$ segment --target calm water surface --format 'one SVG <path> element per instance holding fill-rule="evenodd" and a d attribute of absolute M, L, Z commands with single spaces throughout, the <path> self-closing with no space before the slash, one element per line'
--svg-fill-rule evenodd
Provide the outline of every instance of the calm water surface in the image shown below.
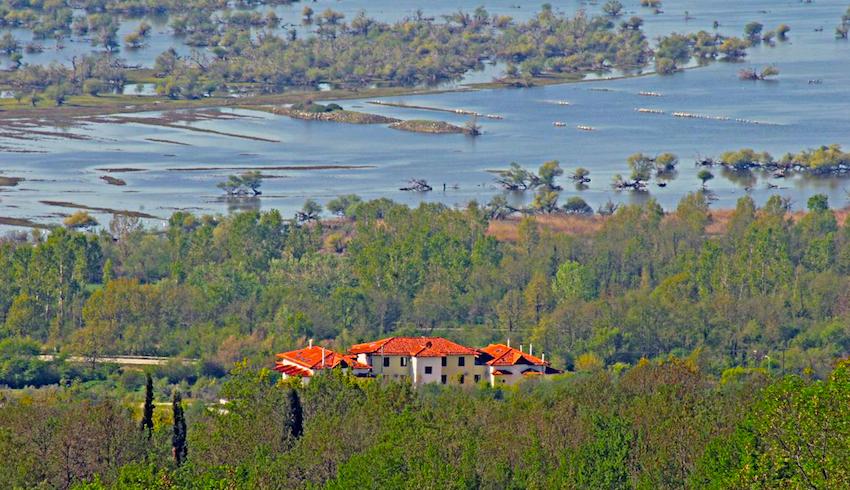
<path fill-rule="evenodd" d="M 268 171 L 260 206 L 292 214 L 308 197 L 323 202 L 343 193 L 356 193 L 365 198 L 386 197 L 413 204 L 423 200 L 462 205 L 473 199 L 485 202 L 498 192 L 490 170 L 504 168 L 513 160 L 534 169 L 545 160 L 557 159 L 568 172 L 580 165 L 590 170 L 592 181 L 588 190 L 577 191 L 565 177 L 561 200 L 578 194 L 595 207 L 607 201 L 634 202 L 653 197 L 670 209 L 685 194 L 699 188 L 694 161 L 697 156 L 717 156 L 721 151 L 749 147 L 778 154 L 836 142 L 850 149 L 850 43 L 833 40 L 832 32 L 847 4 L 841 1 L 821 1 L 811 5 L 791 1 L 664 2 L 665 13 L 657 16 L 635 9 L 646 18 L 648 34 L 708 30 L 717 18 L 724 33 L 739 34 L 745 23 L 755 19 L 770 29 L 783 22 L 792 26 L 790 42 L 754 48 L 744 64 L 719 63 L 667 77 L 650 76 L 524 89 L 483 90 L 383 99 L 389 101 L 448 108 L 461 108 L 505 117 L 501 120 L 481 119 L 485 135 L 475 139 L 460 135 L 430 135 L 406 133 L 382 127 L 299 121 L 252 111 L 235 111 L 243 118 L 190 123 L 201 128 L 278 140 L 272 143 L 178 129 L 132 124 L 90 124 L 70 131 L 90 136 L 92 140 L 45 139 L 24 142 L 0 138 L 0 145 L 41 153 L 0 153 L 0 167 L 5 175 L 27 178 L 16 188 L 0 188 L 0 216 L 33 218 L 43 222 L 58 222 L 68 209 L 46 205 L 42 201 L 66 201 L 94 207 L 139 210 L 164 218 L 178 208 L 202 212 L 227 212 L 233 205 L 222 200 L 215 186 L 236 168 L 279 166 L 348 165 L 369 167 L 358 169 Z M 747 192 L 760 203 L 776 192 L 788 196 L 798 208 L 814 193 L 828 193 L 834 206 L 845 206 L 850 183 L 842 179 L 776 178 L 721 175 L 718 169 L 708 185 L 716 197 L 715 207 L 730 207 Z M 681 158 L 678 176 L 664 189 L 651 184 L 648 193 L 614 192 L 609 184 L 616 173 L 628 174 L 625 157 L 637 151 L 653 154 L 670 150 Z M 469 118 L 452 114 L 376 106 L 364 101 L 341 101 L 344 107 L 405 118 L 429 118 L 463 124 Z M 369 2 L 368 14 L 390 20 L 413 14 L 414 2 L 377 0 Z M 739 82 L 736 75 L 740 68 L 774 64 L 782 71 L 776 82 Z M 537 10 L 538 4 L 523 4 L 521 10 L 509 7 L 513 2 L 486 2 L 488 10 L 520 18 Z M 473 7 L 478 3 L 436 1 L 423 8 L 427 16 Z M 425 178 L 438 190 L 425 194 L 408 193 L 397 190 L 410 178 Z M 142 172 L 112 174 L 128 182 L 124 187 L 106 185 L 101 168 L 140 168 Z M 344 1 L 317 3 L 319 11 L 327 5 L 353 16 L 365 3 Z M 679 111 L 731 119 L 725 120 L 675 118 L 669 113 Z M 471 81 L 489 80 L 498 69 L 489 66 L 487 72 L 469 75 Z M 569 13 L 583 5 L 566 1 L 555 6 Z M 277 8 L 300 18 L 301 4 Z M 662 109 L 666 114 L 637 113 L 637 108 Z M 511 195 L 514 202 L 527 202 L 532 196 Z M 660 92 L 661 97 L 639 96 L 642 91 Z M 593 132 L 576 130 L 577 124 L 595 127 Z M 684 22 L 685 9 L 696 19 Z M 149 139 L 168 140 L 186 145 L 156 142 Z M 566 128 L 553 127 L 555 121 L 565 122 Z M 780 188 L 767 189 L 768 181 Z M 600 6 L 586 5 L 593 12 Z"/>

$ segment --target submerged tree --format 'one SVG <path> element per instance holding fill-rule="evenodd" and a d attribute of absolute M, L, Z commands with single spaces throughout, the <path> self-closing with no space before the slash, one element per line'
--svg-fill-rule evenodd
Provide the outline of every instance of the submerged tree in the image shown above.
<path fill-rule="evenodd" d="M 538 177 L 539 184 L 550 190 L 560 190 L 561 188 L 555 183 L 555 179 L 563 174 L 563 170 L 557 160 L 551 160 L 542 164 L 538 172 Z"/>
<path fill-rule="evenodd" d="M 771 65 L 763 68 L 760 73 L 752 68 L 747 69 L 743 69 L 739 71 L 738 75 L 741 80 L 765 80 L 771 77 L 779 75 L 780 71 L 776 67 Z"/>
<path fill-rule="evenodd" d="M 760 38 L 763 28 L 763 24 L 756 22 L 751 22 L 746 24 L 744 28 L 744 36 L 752 42 L 757 42 Z"/>
<path fill-rule="evenodd" d="M 506 218 L 516 211 L 516 210 L 509 206 L 507 199 L 502 195 L 495 195 L 486 206 L 486 213 L 488 218 L 494 220 L 502 220 Z"/>
<path fill-rule="evenodd" d="M 714 175 L 709 170 L 705 169 L 699 171 L 697 175 L 698 179 L 702 182 L 702 187 L 705 188 L 706 184 L 708 181 L 713 179 Z"/>
<path fill-rule="evenodd" d="M 480 124 L 478 124 L 478 120 L 477 116 L 473 115 L 470 120 L 467 121 L 464 125 L 464 132 L 468 135 L 473 137 L 478 136 L 482 134 L 482 128 Z"/>
<path fill-rule="evenodd" d="M 582 167 L 578 167 L 570 177 L 573 180 L 577 182 L 582 184 L 590 182 L 590 178 L 589 177 L 590 171 Z"/>
<path fill-rule="evenodd" d="M 607 15 L 611 17 L 618 17 L 621 15 L 624 5 L 618 0 L 609 0 L 602 6 L 602 11 Z"/>
<path fill-rule="evenodd" d="M 303 206 L 301 210 L 296 213 L 296 221 L 300 223 L 305 223 L 318 220 L 322 211 L 322 207 L 319 203 L 312 199 L 308 199 Z"/>
<path fill-rule="evenodd" d="M 523 191 L 535 186 L 538 179 L 533 173 L 523 168 L 517 162 L 511 162 L 509 169 L 499 172 L 499 176 L 496 180 L 504 189 L 512 191 Z"/>
<path fill-rule="evenodd" d="M 89 229 L 99 225 L 98 221 L 87 212 L 82 210 L 80 210 L 67 217 L 63 222 L 66 227 L 72 229 Z"/>
<path fill-rule="evenodd" d="M 246 195 L 258 196 L 262 194 L 259 189 L 262 184 L 263 176 L 259 171 L 248 171 L 238 175 L 230 175 L 227 180 L 218 184 L 217 187 L 223 190 L 229 196 L 248 196 Z"/>

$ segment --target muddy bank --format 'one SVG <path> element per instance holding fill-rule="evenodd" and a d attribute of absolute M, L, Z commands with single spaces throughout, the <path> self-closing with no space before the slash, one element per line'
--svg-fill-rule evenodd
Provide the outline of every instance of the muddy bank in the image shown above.
<path fill-rule="evenodd" d="M 60 201 L 55 201 L 43 200 L 38 203 L 50 206 L 78 209 L 117 215 L 147 219 L 164 220 L 164 219 L 144 212 L 136 211 L 114 209 L 110 208 L 94 207 L 68 202 Z"/>
<path fill-rule="evenodd" d="M 186 146 L 193 146 L 191 144 L 166 139 L 154 138 L 145 138 L 146 141 L 160 143 L 177 145 Z"/>
<path fill-rule="evenodd" d="M 461 134 L 469 132 L 466 129 L 443 121 L 417 120 L 408 120 L 390 124 L 390 128 L 404 131 L 431 134 Z"/>
<path fill-rule="evenodd" d="M 347 110 L 338 110 L 327 112 L 312 112 L 302 111 L 286 107 L 258 108 L 274 114 L 302 120 L 335 122 L 353 124 L 389 124 L 401 121 L 399 119 L 380 115 Z"/>
<path fill-rule="evenodd" d="M 125 181 L 121 179 L 106 175 L 105 176 L 101 176 L 100 179 L 110 185 L 121 186 L 127 186 L 126 181 Z"/>
<path fill-rule="evenodd" d="M 4 217 L 0 216 L 0 225 L 1 225 L 30 228 L 37 229 L 48 230 L 54 227 L 54 226 L 47 225 L 34 222 L 28 219 L 16 218 Z"/>
<path fill-rule="evenodd" d="M 180 167 L 165 169 L 170 172 L 197 172 L 212 171 L 232 171 L 236 172 L 255 171 L 298 171 L 321 170 L 337 170 L 360 169 L 366 169 L 377 168 L 373 165 L 308 165 L 304 166 L 263 166 L 241 167 Z"/>
<path fill-rule="evenodd" d="M 17 186 L 21 182 L 25 180 L 25 179 L 17 177 L 10 177 L 0 176 L 0 187 L 13 187 Z"/>
<path fill-rule="evenodd" d="M 209 111 L 170 111 L 154 117 L 124 116 L 97 116 L 86 118 L 85 122 L 105 124 L 138 124 L 176 129 L 230 137 L 262 142 L 279 143 L 279 140 L 269 138 L 233 133 L 192 126 L 188 123 L 201 121 L 216 120 L 229 120 L 242 118 L 251 116 L 239 116 L 211 110 Z"/>
<path fill-rule="evenodd" d="M 143 172 L 147 169 L 135 168 L 131 168 L 99 168 L 95 170 L 108 173 L 124 173 L 139 172 Z"/>

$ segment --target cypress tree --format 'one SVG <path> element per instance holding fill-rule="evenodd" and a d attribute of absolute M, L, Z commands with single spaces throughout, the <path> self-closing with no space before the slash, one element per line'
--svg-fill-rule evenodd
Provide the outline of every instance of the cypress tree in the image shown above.
<path fill-rule="evenodd" d="M 296 439 L 300 438 L 303 432 L 303 415 L 302 408 L 299 396 L 295 389 L 289 389 L 287 396 L 287 413 L 284 422 L 284 428 L 289 437 Z"/>
<path fill-rule="evenodd" d="M 148 439 L 151 438 L 154 426 L 153 417 L 154 412 L 153 393 L 153 382 L 150 373 L 146 373 L 145 402 L 144 402 L 142 419 L 141 424 L 141 430 L 145 432 Z"/>
<path fill-rule="evenodd" d="M 188 453 L 187 442 L 187 430 L 185 418 L 182 405 L 182 397 L 176 389 L 173 394 L 172 404 L 173 410 L 173 425 L 172 448 L 174 460 L 177 466 L 182 465 L 186 458 Z"/>

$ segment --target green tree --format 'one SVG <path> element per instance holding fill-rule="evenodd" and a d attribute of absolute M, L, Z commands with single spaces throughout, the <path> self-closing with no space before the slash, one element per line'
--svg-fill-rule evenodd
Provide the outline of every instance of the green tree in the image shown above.
<path fill-rule="evenodd" d="M 744 33 L 745 37 L 752 41 L 757 42 L 761 34 L 763 29 L 763 24 L 756 22 L 750 22 L 745 25 L 744 29 Z"/>
<path fill-rule="evenodd" d="M 175 389 L 172 396 L 172 417 L 173 421 L 172 442 L 172 451 L 174 462 L 177 466 L 181 466 L 186 460 L 188 454 L 187 435 L 187 427 L 182 402 L 182 397 L 177 389 Z"/>
<path fill-rule="evenodd" d="M 142 431 L 144 432 L 148 440 L 151 439 L 154 427 L 154 422 L 153 418 L 154 412 L 154 408 L 153 381 L 150 373 L 146 373 L 145 394 L 145 400 L 143 405 L 142 418 L 140 426 Z"/>
<path fill-rule="evenodd" d="M 624 7 L 620 1 L 616 0 L 609 0 L 602 6 L 602 11 L 607 15 L 611 17 L 616 17 L 620 16 Z"/>
<path fill-rule="evenodd" d="M 354 194 L 340 196 L 328 202 L 326 206 L 329 212 L 341 216 L 351 215 L 357 205 L 362 202 L 361 198 Z"/>
<path fill-rule="evenodd" d="M 702 187 L 705 188 L 706 184 L 708 181 L 713 179 L 714 175 L 709 170 L 705 169 L 699 171 L 697 176 L 698 178 L 702 183 Z"/>
<path fill-rule="evenodd" d="M 574 474 L 575 482 L 580 488 L 630 489 L 629 476 L 626 466 L 629 456 L 629 450 L 633 437 L 628 423 L 621 418 L 596 415 L 593 418 L 593 426 L 592 439 L 580 447 L 576 456 Z"/>
<path fill-rule="evenodd" d="M 559 162 L 555 160 L 544 162 L 540 168 L 538 173 L 540 181 L 540 184 L 550 190 L 558 190 L 561 188 L 556 184 L 555 179 L 563 174 L 563 170 L 560 166 Z"/>
<path fill-rule="evenodd" d="M 827 381 L 809 381 L 790 376 L 776 382 L 759 394 L 758 401 L 749 409 L 746 417 L 730 436 L 721 436 L 709 445 L 691 480 L 693 485 L 704 488 L 723 488 L 759 486 L 765 488 L 843 488 L 850 485 L 850 426 L 844 407 L 850 402 L 850 363 L 840 362 Z"/>
<path fill-rule="evenodd" d="M 628 157 L 627 162 L 631 172 L 631 180 L 638 182 L 646 182 L 650 180 L 654 169 L 654 161 L 652 158 L 641 153 L 637 153 Z"/>
<path fill-rule="evenodd" d="M 588 203 L 578 196 L 574 196 L 569 198 L 563 206 L 564 211 L 569 214 L 586 215 L 593 215 L 593 210 Z"/>
<path fill-rule="evenodd" d="M 565 301 L 588 300 L 592 298 L 595 294 L 595 287 L 591 270 L 576 261 L 569 260 L 562 263 L 558 268 L 557 272 L 553 281 L 552 288 L 558 298 Z"/>
<path fill-rule="evenodd" d="M 303 417 L 302 408 L 298 392 L 294 389 L 289 389 L 287 393 L 287 413 L 284 422 L 284 433 L 289 435 L 292 439 L 297 439 L 301 437 L 303 433 Z"/>
<path fill-rule="evenodd" d="M 308 199 L 304 204 L 301 210 L 296 213 L 296 220 L 301 223 L 304 223 L 314 221 L 318 221 L 320 215 L 322 211 L 322 206 L 314 200 Z"/>

